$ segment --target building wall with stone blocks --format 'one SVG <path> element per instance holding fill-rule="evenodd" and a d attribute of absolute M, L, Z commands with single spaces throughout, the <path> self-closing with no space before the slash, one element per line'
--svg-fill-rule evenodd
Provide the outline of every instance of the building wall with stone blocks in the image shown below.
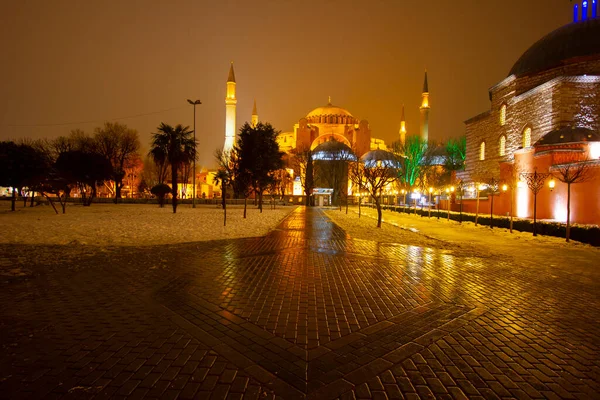
<path fill-rule="evenodd" d="M 542 74 L 553 79 L 531 88 L 532 82 L 539 83 L 538 77 L 509 78 L 491 89 L 491 110 L 465 121 L 466 129 L 467 148 L 465 166 L 465 171 L 458 174 L 458 178 L 468 182 L 474 182 L 500 176 L 499 162 L 513 160 L 515 152 L 523 147 L 523 135 L 526 128 L 531 128 L 531 147 L 548 132 L 564 127 L 583 127 L 598 131 L 600 127 L 600 76 L 581 75 L 577 76 L 555 76 L 556 70 L 553 74 Z M 506 104 L 506 120 L 504 125 L 500 125 L 500 108 Z M 500 156 L 500 140 L 502 136 L 506 136 L 505 155 Z M 485 160 L 480 160 L 481 142 L 485 142 Z M 530 89 L 517 95 L 518 88 L 530 87 Z"/>

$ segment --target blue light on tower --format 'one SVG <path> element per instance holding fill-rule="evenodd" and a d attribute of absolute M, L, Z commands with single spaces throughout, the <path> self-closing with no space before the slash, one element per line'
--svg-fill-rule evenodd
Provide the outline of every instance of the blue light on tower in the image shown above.
<path fill-rule="evenodd" d="M 597 18 L 598 4 L 597 0 L 592 0 L 592 18 Z"/>
<path fill-rule="evenodd" d="M 581 16 L 581 20 L 583 21 L 587 20 L 588 14 L 588 2 L 589 1 L 585 0 L 582 3 Z"/>
<path fill-rule="evenodd" d="M 575 4 L 574 6 L 573 21 L 574 23 L 578 22 L 578 4 Z"/>

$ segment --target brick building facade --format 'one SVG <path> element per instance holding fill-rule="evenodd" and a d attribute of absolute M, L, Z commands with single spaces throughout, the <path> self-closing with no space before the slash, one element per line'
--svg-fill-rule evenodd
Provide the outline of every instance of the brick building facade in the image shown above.
<path fill-rule="evenodd" d="M 465 121 L 467 145 L 465 169 L 456 177 L 466 182 L 484 183 L 493 178 L 506 182 L 519 177 L 521 173 L 535 171 L 549 173 L 555 171 L 560 162 L 586 162 L 593 164 L 593 175 L 598 175 L 598 147 L 600 143 L 600 60 L 600 19 L 594 18 L 569 24 L 552 32 L 534 44 L 515 64 L 506 78 L 489 90 L 490 110 Z M 573 215 L 576 222 L 589 223 L 600 223 L 599 201 L 600 195 L 600 181 L 589 179 L 577 187 L 595 196 L 581 196 L 573 201 L 581 203 L 573 208 L 581 210 Z M 538 218 L 564 220 L 560 211 L 563 201 L 561 182 L 557 182 L 555 194 L 544 194 L 538 201 Z M 526 195 L 527 188 L 521 183 L 512 201 L 516 202 L 518 215 L 524 217 L 532 216 L 531 196 Z M 506 199 L 499 202 L 496 212 L 504 214 L 510 207 L 510 200 Z M 548 151 L 562 153 L 563 157 L 548 157 Z M 565 158 L 566 151 L 577 155 Z M 543 140 L 552 136 L 551 144 Z M 578 134 L 568 134 L 577 128 Z"/>

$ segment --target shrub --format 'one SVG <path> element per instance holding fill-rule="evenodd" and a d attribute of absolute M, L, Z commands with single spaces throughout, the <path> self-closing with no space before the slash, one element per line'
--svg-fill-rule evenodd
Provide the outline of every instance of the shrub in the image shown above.
<path fill-rule="evenodd" d="M 150 192 L 158 198 L 160 208 L 164 207 L 164 202 L 166 195 L 170 193 L 171 192 L 171 188 L 168 184 L 161 183 L 151 188 Z"/>
<path fill-rule="evenodd" d="M 600 227 L 592 225 L 572 225 L 571 230 L 570 239 L 596 246 L 600 246 Z M 560 237 L 565 238 L 566 234 L 566 224 L 549 221 L 537 221 L 537 231 L 540 235 Z M 525 219 L 513 218 L 513 229 L 522 232 L 533 232 L 533 220 Z M 493 222 L 494 227 L 510 229 L 510 217 L 494 215 Z M 402 206 L 393 206 L 385 205 L 382 209 L 409 214 L 415 214 L 414 208 L 406 208 Z M 490 218 L 489 214 L 479 214 L 478 220 L 478 224 L 490 226 Z M 440 218 L 447 218 L 447 211 L 443 210 L 431 209 L 431 218 L 437 218 L 438 214 Z M 462 213 L 462 222 L 475 222 L 475 214 L 469 213 Z M 457 212 L 450 211 L 450 219 L 457 222 L 461 219 L 461 215 Z M 418 208 L 416 214 L 427 218 L 429 214 L 427 207 L 422 210 Z"/>

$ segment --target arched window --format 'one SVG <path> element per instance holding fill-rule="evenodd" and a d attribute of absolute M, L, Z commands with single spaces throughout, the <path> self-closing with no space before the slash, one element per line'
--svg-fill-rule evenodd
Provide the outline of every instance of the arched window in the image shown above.
<path fill-rule="evenodd" d="M 526 127 L 523 132 L 522 140 L 523 148 L 527 148 L 531 146 L 531 135 L 532 131 L 530 127 Z"/>
<path fill-rule="evenodd" d="M 506 122 L 506 111 L 507 107 L 506 104 L 503 104 L 500 109 L 500 111 L 499 122 L 501 126 L 504 126 Z"/>
<path fill-rule="evenodd" d="M 485 160 L 485 142 L 481 142 L 480 147 L 480 154 L 479 159 L 481 160 Z"/>
<path fill-rule="evenodd" d="M 506 136 L 502 135 L 499 140 L 499 155 L 501 156 L 505 156 L 506 154 Z"/>

